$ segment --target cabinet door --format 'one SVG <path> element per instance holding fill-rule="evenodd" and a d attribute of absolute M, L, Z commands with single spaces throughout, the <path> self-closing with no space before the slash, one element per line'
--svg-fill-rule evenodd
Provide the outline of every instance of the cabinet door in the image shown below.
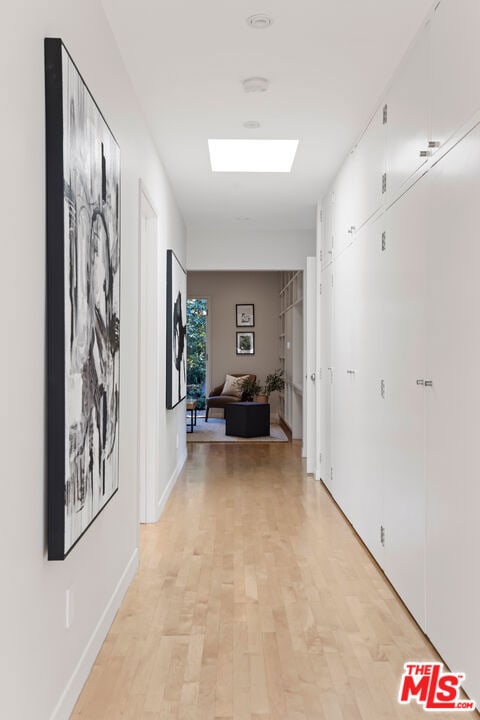
<path fill-rule="evenodd" d="M 347 246 L 351 243 L 353 238 L 355 195 L 354 181 L 355 163 L 354 153 L 351 153 L 347 158 L 338 175 L 333 190 L 334 201 L 333 222 L 333 255 L 337 256 L 344 251 Z"/>
<path fill-rule="evenodd" d="M 394 204 L 385 216 L 385 251 L 380 251 L 381 267 L 379 273 L 383 315 L 380 321 L 382 340 L 380 351 L 382 376 L 385 380 L 385 413 L 382 435 L 384 478 L 384 521 L 385 533 L 384 570 L 420 625 L 425 628 L 425 389 L 422 383 L 425 379 L 426 353 L 426 253 L 428 234 L 428 182 L 424 177 Z"/>
<path fill-rule="evenodd" d="M 355 462 L 352 452 L 353 442 L 355 403 L 355 380 L 353 362 L 353 317 L 355 297 L 354 284 L 354 254 L 352 245 L 335 262 L 333 293 L 334 301 L 334 329 L 333 336 L 334 348 L 333 403 L 334 407 L 333 420 L 333 479 L 331 483 L 331 491 L 349 519 L 352 515 L 351 490 L 352 474 Z"/>
<path fill-rule="evenodd" d="M 321 257 L 321 265 L 322 269 L 332 262 L 333 254 L 334 219 L 334 194 L 332 190 L 329 190 L 326 194 L 322 204 L 323 221 L 322 226 Z"/>
<path fill-rule="evenodd" d="M 322 273 L 321 318 L 321 418 L 320 426 L 321 432 L 320 451 L 322 455 L 321 470 L 321 478 L 330 490 L 331 488 L 331 449 L 333 402 L 333 372 L 332 349 L 333 309 L 332 286 L 332 265 Z"/>
<path fill-rule="evenodd" d="M 356 230 L 362 227 L 365 222 L 382 206 L 382 178 L 385 168 L 385 128 L 383 124 L 383 108 L 379 108 L 373 117 L 355 150 L 355 154 L 352 181 L 353 185 L 352 189 L 354 197 L 353 216 L 353 224 Z"/>
<path fill-rule="evenodd" d="M 432 140 L 444 144 L 457 130 L 461 128 L 480 107 L 480 44 L 479 40 L 480 20 L 480 3 L 476 0 L 441 0 L 436 9 L 431 22 L 430 63 L 431 122 Z"/>
<path fill-rule="evenodd" d="M 387 140 L 387 179 L 389 191 L 396 193 L 407 184 L 408 179 L 426 162 L 426 157 L 420 157 L 420 152 L 427 150 L 429 137 L 428 116 L 428 53 L 429 25 L 427 25 L 406 57 L 394 79 L 393 84 L 387 96 L 387 122 L 386 126 Z"/>
<path fill-rule="evenodd" d="M 354 372 L 350 383 L 353 387 L 352 428 L 350 433 L 348 453 L 351 463 L 350 474 L 351 522 L 377 560 L 381 558 L 380 528 L 382 521 L 383 498 L 382 493 L 382 454 L 383 402 L 380 391 L 379 351 L 381 343 L 379 320 L 382 306 L 382 299 L 379 293 L 379 259 L 381 244 L 381 228 L 378 221 L 361 230 L 352 245 L 354 302 L 352 309 Z"/>
<path fill-rule="evenodd" d="M 428 374 L 434 386 L 427 389 L 427 481 L 428 503 L 427 526 L 427 633 L 449 666 L 466 674 L 465 690 L 477 697 L 480 686 L 480 667 L 478 652 L 480 640 L 479 598 L 480 594 L 479 553 L 480 467 L 480 329 L 479 324 L 480 290 L 479 276 L 480 260 L 480 126 L 474 130 L 433 168 L 431 174 L 431 228 L 429 254 L 428 312 Z"/>

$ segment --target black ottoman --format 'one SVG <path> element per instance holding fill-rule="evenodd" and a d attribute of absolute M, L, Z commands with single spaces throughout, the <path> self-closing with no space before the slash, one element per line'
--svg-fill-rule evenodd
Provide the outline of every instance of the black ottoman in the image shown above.
<path fill-rule="evenodd" d="M 255 437 L 270 436 L 270 406 L 268 403 L 246 402 L 231 403 L 225 407 L 225 413 L 226 427 L 225 434 L 229 436 L 246 437 L 244 438 Z"/>

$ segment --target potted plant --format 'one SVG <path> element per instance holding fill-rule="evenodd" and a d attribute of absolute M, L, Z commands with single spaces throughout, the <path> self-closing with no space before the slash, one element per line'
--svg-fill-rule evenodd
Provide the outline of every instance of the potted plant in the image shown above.
<path fill-rule="evenodd" d="M 266 397 L 266 402 L 268 402 L 270 396 L 273 392 L 278 391 L 282 391 L 285 385 L 285 381 L 283 375 L 284 373 L 282 369 L 276 369 L 274 372 L 267 375 L 263 389 L 263 392 Z"/>
<path fill-rule="evenodd" d="M 249 377 L 247 377 L 241 382 L 240 386 L 244 394 L 247 401 L 253 401 L 257 394 L 262 392 L 262 388 L 256 381 Z"/>

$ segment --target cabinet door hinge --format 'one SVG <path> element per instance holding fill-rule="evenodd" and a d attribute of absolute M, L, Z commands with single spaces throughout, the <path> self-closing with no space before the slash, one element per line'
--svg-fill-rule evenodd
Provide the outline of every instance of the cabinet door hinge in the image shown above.
<path fill-rule="evenodd" d="M 333 469 L 331 466 L 330 471 L 330 480 L 333 481 Z"/>
<path fill-rule="evenodd" d="M 322 463 L 323 461 L 323 455 L 320 451 L 319 456 L 319 462 Z"/>
<path fill-rule="evenodd" d="M 383 108 L 383 123 L 384 125 L 387 124 L 388 118 L 388 106 L 386 103 Z"/>
<path fill-rule="evenodd" d="M 380 388 L 381 398 L 384 399 L 385 399 L 385 381 L 386 380 L 382 379 L 380 384 Z"/>
<path fill-rule="evenodd" d="M 383 253 L 386 249 L 386 231 L 383 231 L 382 234 L 382 240 L 381 247 Z"/>
<path fill-rule="evenodd" d="M 380 541 L 382 546 L 385 546 L 385 528 L 382 526 L 380 526 Z"/>
<path fill-rule="evenodd" d="M 319 294 L 322 295 L 323 289 L 323 284 L 321 283 L 319 287 Z"/>
<path fill-rule="evenodd" d="M 385 194 L 387 190 L 387 173 L 384 173 L 382 176 L 382 194 Z"/>

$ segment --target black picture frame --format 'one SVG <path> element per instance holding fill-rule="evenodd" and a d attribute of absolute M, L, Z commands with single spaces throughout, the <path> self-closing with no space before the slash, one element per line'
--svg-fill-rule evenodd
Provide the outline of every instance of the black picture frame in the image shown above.
<path fill-rule="evenodd" d="M 236 334 L 236 355 L 255 355 L 255 332 L 251 331 L 247 332 L 237 331 Z"/>
<path fill-rule="evenodd" d="M 255 327 L 255 309 L 254 304 L 249 303 L 247 304 L 236 304 L 236 327 Z"/>
<path fill-rule="evenodd" d="M 167 252 L 167 316 L 166 363 L 167 367 L 166 384 L 166 403 L 167 409 L 172 409 L 185 399 L 187 393 L 186 342 L 186 296 L 187 292 L 186 277 L 186 272 L 173 251 L 170 248 Z"/>
<path fill-rule="evenodd" d="M 46 117 L 46 221 L 47 247 L 47 374 L 48 560 L 64 560 L 117 492 L 119 483 L 120 321 L 120 148 L 105 119 L 61 39 L 47 37 L 44 42 Z"/>

